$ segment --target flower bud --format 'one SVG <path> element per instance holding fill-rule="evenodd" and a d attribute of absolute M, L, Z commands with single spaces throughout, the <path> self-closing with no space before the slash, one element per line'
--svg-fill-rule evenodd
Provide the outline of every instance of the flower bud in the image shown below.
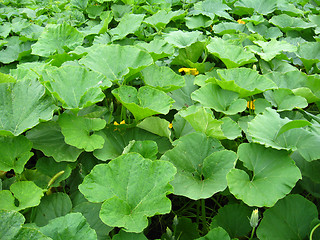
<path fill-rule="evenodd" d="M 255 228 L 256 227 L 257 227 L 259 220 L 259 214 L 258 209 L 257 209 L 253 210 L 253 211 L 251 215 L 250 222 L 251 227 Z"/>

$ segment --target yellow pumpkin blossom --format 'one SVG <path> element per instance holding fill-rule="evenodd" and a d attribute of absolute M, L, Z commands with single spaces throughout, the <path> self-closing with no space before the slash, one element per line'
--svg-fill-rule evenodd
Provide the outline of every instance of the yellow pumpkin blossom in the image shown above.
<path fill-rule="evenodd" d="M 243 20 L 239 19 L 236 21 L 240 24 L 245 24 L 245 22 Z"/>
<path fill-rule="evenodd" d="M 195 68 L 180 68 L 179 71 L 180 73 L 184 72 L 186 74 L 190 74 L 195 76 L 199 74 L 199 71 Z"/>
<path fill-rule="evenodd" d="M 119 125 L 120 124 L 116 121 L 115 120 L 113 124 L 115 125 Z M 119 123 L 121 124 L 125 124 L 125 120 L 123 120 Z"/>
<path fill-rule="evenodd" d="M 250 109 L 255 110 L 255 107 L 254 102 L 257 100 L 252 100 L 254 101 L 248 101 L 247 104 L 247 108 Z"/>
<path fill-rule="evenodd" d="M 171 123 L 170 122 L 168 127 L 171 128 L 169 129 L 173 128 L 173 124 Z"/>

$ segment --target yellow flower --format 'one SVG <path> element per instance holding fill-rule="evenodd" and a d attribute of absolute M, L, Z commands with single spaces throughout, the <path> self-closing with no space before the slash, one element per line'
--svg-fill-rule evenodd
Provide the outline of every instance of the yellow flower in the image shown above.
<path fill-rule="evenodd" d="M 254 110 L 255 110 L 255 107 L 254 102 L 257 100 L 252 100 L 254 101 L 248 101 L 247 104 L 247 108 Z"/>
<path fill-rule="evenodd" d="M 121 124 L 125 124 L 125 120 L 123 120 L 119 123 Z M 114 121 L 114 125 L 118 125 L 120 124 L 116 121 Z"/>
<path fill-rule="evenodd" d="M 171 129 L 173 126 L 171 122 L 168 127 Z"/>
<path fill-rule="evenodd" d="M 181 73 L 190 74 L 195 76 L 199 74 L 199 71 L 195 68 L 180 68 L 179 71 Z"/>
<path fill-rule="evenodd" d="M 236 21 L 240 24 L 245 24 L 245 22 L 240 19 L 239 19 Z"/>

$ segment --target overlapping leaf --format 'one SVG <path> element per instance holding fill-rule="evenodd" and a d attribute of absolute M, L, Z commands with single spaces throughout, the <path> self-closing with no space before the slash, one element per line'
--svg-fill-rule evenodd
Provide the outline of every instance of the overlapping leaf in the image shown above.
<path fill-rule="evenodd" d="M 293 160 L 288 156 L 288 152 L 276 150 L 271 148 L 266 148 L 261 145 L 253 143 L 244 143 L 239 146 L 238 151 L 239 160 L 243 162 L 244 166 L 247 170 L 253 172 L 248 174 L 246 171 L 238 169 L 233 169 L 228 173 L 227 178 L 229 190 L 236 198 L 240 199 L 248 205 L 260 207 L 264 206 L 271 207 L 280 199 L 290 192 L 300 178 L 301 180 L 301 174 L 299 168 L 295 165 Z"/>
<path fill-rule="evenodd" d="M 45 94 L 45 89 L 37 80 L 25 80 L 14 83 L 4 83 L 0 84 L 0 135 L 13 135 L 17 136 L 38 124 L 40 120 L 50 120 L 56 107 L 49 96 Z"/>
<path fill-rule="evenodd" d="M 156 214 L 161 214 L 168 213 L 171 209 L 171 201 L 165 196 L 169 193 L 173 191 L 172 186 L 167 183 L 172 180 L 176 170 L 171 163 L 164 161 L 153 161 L 143 158 L 140 154 L 134 153 L 121 155 L 121 156 L 113 160 L 108 164 L 101 164 L 94 167 L 90 174 L 86 176 L 82 184 L 79 185 L 79 189 L 89 201 L 96 202 L 103 202 L 100 213 L 100 217 L 104 223 L 110 226 L 124 227 L 129 232 L 140 232 L 149 225 L 147 218 Z"/>

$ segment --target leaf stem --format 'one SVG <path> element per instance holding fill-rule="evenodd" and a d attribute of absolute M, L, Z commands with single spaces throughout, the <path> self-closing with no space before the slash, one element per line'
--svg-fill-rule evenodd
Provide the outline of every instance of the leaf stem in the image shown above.
<path fill-rule="evenodd" d="M 199 200 L 201 201 L 201 208 L 202 216 L 201 214 L 203 229 L 202 229 L 203 231 L 203 235 L 204 235 L 208 232 L 207 228 L 206 215 L 205 200 L 206 199 L 204 199 Z"/>
<path fill-rule="evenodd" d="M 310 238 L 308 239 L 312 240 L 313 234 L 316 229 L 320 226 L 320 223 L 318 223 L 312 230 L 310 234 Z"/>
<path fill-rule="evenodd" d="M 253 227 L 251 234 L 251 236 L 249 240 L 252 240 L 254 235 L 255 229 L 255 227 Z"/>

